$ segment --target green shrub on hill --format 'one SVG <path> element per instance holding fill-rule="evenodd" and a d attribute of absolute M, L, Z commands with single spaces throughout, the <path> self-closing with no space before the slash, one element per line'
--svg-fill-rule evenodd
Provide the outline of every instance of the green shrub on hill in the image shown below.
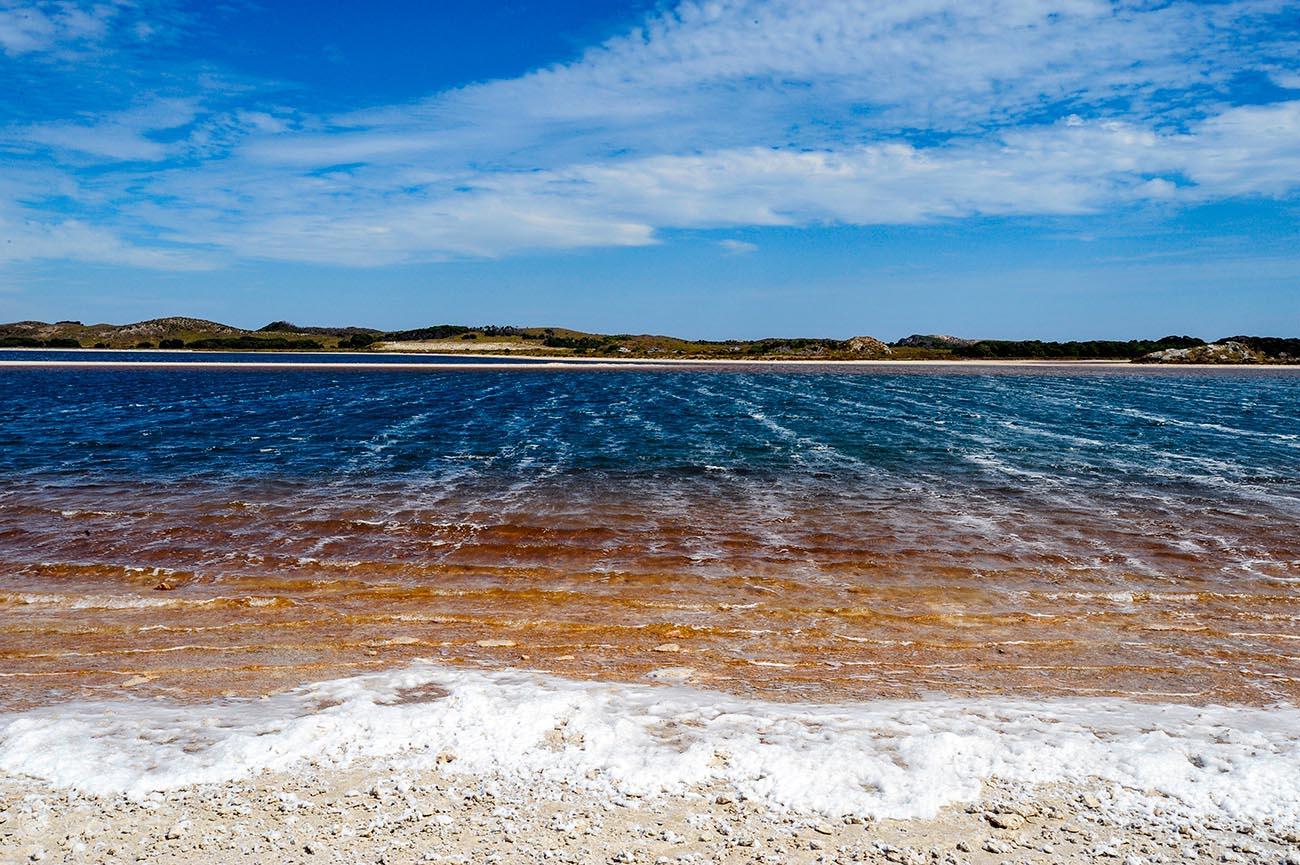
<path fill-rule="evenodd" d="M 980 359 L 1129 359 L 1170 348 L 1188 348 L 1204 345 L 1204 340 L 1187 336 L 1168 336 L 1157 340 L 1132 340 L 1128 341 L 1100 340 L 1057 342 L 1034 340 L 1013 341 L 1009 340 L 981 340 L 969 345 L 952 346 L 953 356 Z"/>
<path fill-rule="evenodd" d="M 14 336 L 0 337 L 0 348 L 82 348 L 81 342 L 73 338 L 54 338 L 44 340 L 32 337 Z"/>
<path fill-rule="evenodd" d="M 438 325 L 407 330 L 388 332 L 384 334 L 384 339 L 390 341 L 418 341 L 439 340 L 457 337 L 470 331 L 470 327 L 457 325 Z"/>
<path fill-rule="evenodd" d="M 300 339 L 289 339 L 282 337 L 269 337 L 239 336 L 237 337 L 207 338 L 194 340 L 188 343 L 187 347 L 193 349 L 220 350 L 321 350 L 324 344 L 316 340 Z"/>
<path fill-rule="evenodd" d="M 1240 342 L 1253 350 L 1273 357 L 1284 358 L 1295 358 L 1300 357 L 1300 338 L 1265 337 L 1251 336 L 1230 336 L 1216 341 L 1220 343 L 1231 341 Z"/>
<path fill-rule="evenodd" d="M 338 348 L 343 349 L 364 349 L 376 342 L 377 338 L 374 336 L 366 333 L 355 333 L 345 338 L 341 338 L 338 343 Z"/>
<path fill-rule="evenodd" d="M 617 339 L 611 336 L 599 337 L 584 336 L 580 337 L 572 337 L 560 336 L 552 334 L 545 337 L 542 341 L 543 346 L 554 348 L 565 348 L 577 351 L 598 351 L 608 346 L 617 346 Z"/>

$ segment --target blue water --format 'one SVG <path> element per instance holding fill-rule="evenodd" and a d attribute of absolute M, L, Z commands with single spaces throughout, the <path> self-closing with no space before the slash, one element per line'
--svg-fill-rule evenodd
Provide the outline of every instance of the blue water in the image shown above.
<path fill-rule="evenodd" d="M 1139 569 L 1158 569 L 1140 548 L 1158 536 L 1161 556 L 1176 548 L 1229 550 L 1234 562 L 1266 561 L 1290 569 L 1292 527 L 1300 518 L 1300 375 L 1289 371 L 1034 373 L 803 371 L 315 370 L 285 369 L 0 368 L 0 502 L 76 497 L 80 508 L 110 487 L 117 496 L 203 494 L 281 503 L 296 495 L 303 510 L 360 508 L 378 519 L 455 521 L 511 513 L 570 513 L 570 522 L 597 523 L 606 507 L 642 514 L 647 526 L 670 514 L 689 523 L 693 514 L 725 510 L 699 527 L 699 550 L 716 549 L 723 533 L 766 544 L 817 530 L 828 511 L 839 521 L 880 524 L 891 538 L 973 532 L 997 548 L 1035 549 L 1094 564 L 1111 554 Z M 1100 520 L 1128 532 L 1125 551 L 1093 536 Z"/>
<path fill-rule="evenodd" d="M 16 477 L 170 479 L 274 477 L 329 481 L 347 477 L 420 482 L 475 476 L 517 477 L 529 473 L 619 475 L 755 474 L 778 480 L 858 480 L 896 488 L 975 485 L 1080 491 L 1155 487 L 1291 506 L 1300 500 L 1300 374 L 1289 372 L 1109 372 L 1098 374 L 770 371 L 451 371 L 143 369 L 0 369 L 0 474 Z"/>

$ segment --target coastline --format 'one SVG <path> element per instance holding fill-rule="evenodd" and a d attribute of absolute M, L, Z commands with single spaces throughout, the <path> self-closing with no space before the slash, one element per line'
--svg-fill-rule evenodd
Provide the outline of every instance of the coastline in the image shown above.
<path fill-rule="evenodd" d="M 677 686 L 573 682 L 516 670 L 487 672 L 431 665 L 328 682 L 265 698 L 170 708 L 156 700 L 124 699 L 0 717 L 0 851 L 26 861 L 227 863 L 238 854 L 285 862 L 713 863 L 867 861 L 907 865 L 1020 862 L 1300 862 L 1300 796 L 1296 792 L 1294 710 L 1145 705 L 1131 713 L 1121 701 L 886 701 L 857 704 L 773 704 Z M 13 770 L 17 752 L 28 754 L 30 772 Z"/>
<path fill-rule="evenodd" d="M 446 357 L 478 359 L 476 363 L 426 361 L 422 362 L 310 361 L 159 361 L 67 360 L 0 360 L 0 368 L 153 368 L 264 369 L 451 370 L 534 370 L 715 368 L 720 369 L 782 369 L 786 370 L 828 368 L 853 369 L 927 369 L 950 370 L 975 369 L 1120 370 L 1155 372 L 1177 370 L 1237 370 L 1300 371 L 1300 365 L 1282 364 L 1141 364 L 1119 360 L 943 359 L 896 360 L 892 359 L 832 360 L 792 359 L 633 359 L 581 358 L 538 355 L 495 355 L 459 354 Z M 152 350 L 121 349 L 114 352 L 157 353 Z M 239 352 L 248 355 L 273 355 L 277 352 Z M 7 351 L 45 351 L 40 349 L 3 349 Z M 406 356 L 412 353 L 383 353 L 387 356 Z M 414 356 L 435 357 L 439 355 L 423 354 Z"/>
<path fill-rule="evenodd" d="M 884 820 L 774 812 L 722 792 L 701 788 L 682 796 L 608 798 L 570 789 L 521 789 L 489 779 L 469 779 L 439 771 L 395 772 L 376 766 L 343 771 L 318 770 L 299 775 L 280 774 L 150 797 L 144 801 L 80 796 L 28 783 L 0 783 L 0 847 L 20 861 L 226 865 L 233 861 L 382 863 L 388 865 L 428 862 L 534 865 L 545 862 L 582 863 L 873 863 L 968 865 L 1074 863 L 1243 862 L 1297 865 L 1299 837 L 1293 830 L 1273 827 L 1234 827 L 1219 821 L 1176 820 L 1157 814 L 1136 818 L 1111 809 L 1104 790 L 1048 785 L 1027 794 L 990 783 L 983 804 L 949 807 L 930 819 Z"/>

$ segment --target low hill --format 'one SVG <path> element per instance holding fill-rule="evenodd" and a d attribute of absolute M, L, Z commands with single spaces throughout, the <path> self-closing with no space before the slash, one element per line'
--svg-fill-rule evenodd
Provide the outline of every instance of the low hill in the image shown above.
<path fill-rule="evenodd" d="M 349 326 L 339 327 L 299 326 L 286 321 L 275 321 L 257 330 L 256 333 L 295 334 L 303 334 L 323 336 L 350 337 L 359 334 L 377 336 L 383 335 L 383 331 L 375 329 Z"/>
<path fill-rule="evenodd" d="M 0 347 L 63 348 L 176 348 L 216 350 L 374 350 L 428 352 L 521 353 L 562 356 L 831 359 L 885 357 L 893 352 L 886 344 L 869 336 L 845 340 L 814 338 L 773 338 L 756 340 L 692 341 L 664 335 L 599 334 L 554 327 L 472 326 L 445 324 L 390 332 L 358 327 L 306 327 L 280 320 L 253 331 L 205 320 L 185 317 L 171 317 L 121 325 L 101 324 L 87 325 L 72 320 L 53 323 L 26 321 L 0 325 Z"/>
<path fill-rule="evenodd" d="M 1140 363 L 1178 364 L 1300 364 L 1300 339 L 1268 337 L 1234 336 L 1224 338 L 1212 343 L 1186 347 L 1174 347 L 1152 352 L 1137 359 Z"/>
<path fill-rule="evenodd" d="M 118 325 L 102 323 L 86 325 L 78 321 L 63 321 L 52 323 L 26 321 L 0 325 L 0 347 L 158 348 L 291 348 L 318 349 L 325 346 L 321 341 L 298 339 L 296 334 L 276 332 L 251 332 L 237 327 L 198 318 L 175 316 Z"/>
<path fill-rule="evenodd" d="M 1111 340 L 1065 341 L 967 339 L 953 336 L 913 334 L 890 345 L 867 335 L 843 340 L 805 337 L 744 340 L 691 340 L 656 334 L 598 334 L 557 327 L 479 326 L 444 324 L 394 331 L 360 327 L 302 326 L 279 320 L 253 331 L 203 319 L 175 316 L 119 325 L 99 323 L 21 321 L 0 325 L 0 347 L 61 348 L 181 348 L 199 350 L 390 351 L 442 353 L 520 354 L 583 357 L 704 359 L 950 359 L 1136 360 L 1147 362 L 1186 362 L 1189 356 L 1215 357 L 1220 362 L 1300 363 L 1300 339 L 1234 335 L 1218 342 L 1244 345 L 1249 352 L 1193 351 L 1208 345 L 1202 338 L 1170 335 L 1156 340 Z"/>
<path fill-rule="evenodd" d="M 912 334 L 892 344 L 897 347 L 939 349 L 950 349 L 955 347 L 968 346 L 978 341 L 945 334 Z"/>

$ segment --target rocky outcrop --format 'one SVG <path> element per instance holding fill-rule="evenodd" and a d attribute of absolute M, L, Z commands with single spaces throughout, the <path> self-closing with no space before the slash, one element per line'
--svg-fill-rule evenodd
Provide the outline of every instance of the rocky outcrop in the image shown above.
<path fill-rule="evenodd" d="M 1249 364 L 1266 362 L 1267 358 L 1262 354 L 1253 350 L 1243 343 L 1235 341 L 1226 341 L 1187 348 L 1173 348 L 1150 353 L 1139 358 L 1134 362 L 1143 363 L 1186 364 Z"/>
<path fill-rule="evenodd" d="M 914 348 L 949 348 L 973 345 L 977 340 L 967 339 L 945 334 L 912 334 L 896 342 L 895 346 Z"/>
<path fill-rule="evenodd" d="M 846 341 L 846 349 L 855 354 L 878 357 L 891 355 L 893 352 L 889 345 L 878 339 L 868 336 L 855 336 Z"/>

